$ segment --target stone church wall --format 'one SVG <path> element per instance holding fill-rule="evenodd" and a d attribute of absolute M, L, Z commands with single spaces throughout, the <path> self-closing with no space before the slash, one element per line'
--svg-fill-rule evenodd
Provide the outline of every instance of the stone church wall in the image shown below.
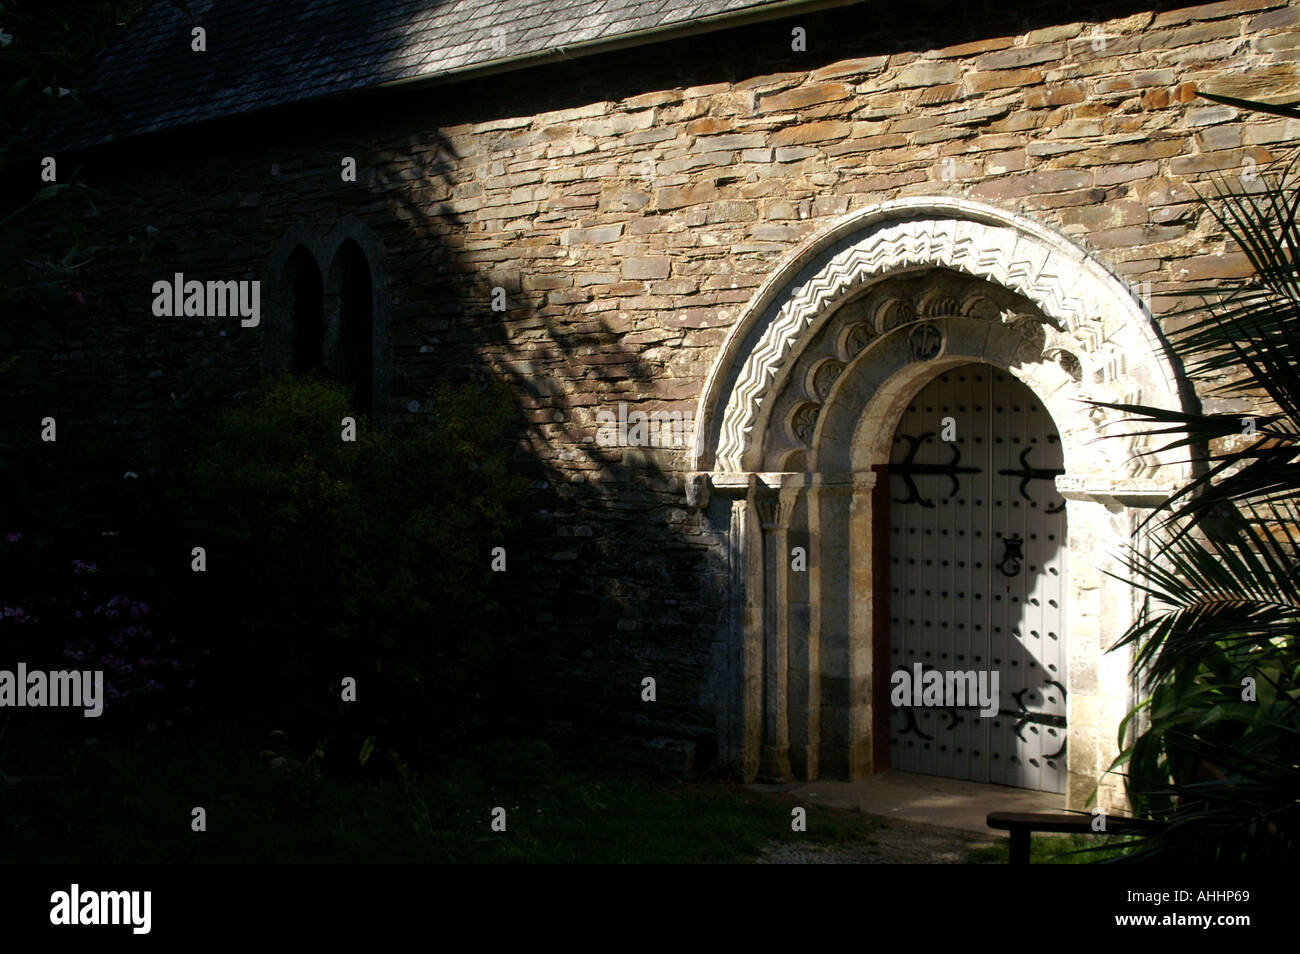
<path fill-rule="evenodd" d="M 697 739 L 702 762 L 724 719 L 716 640 L 726 609 L 726 540 L 710 533 L 683 493 L 688 449 L 601 447 L 597 412 L 696 412 L 701 389 L 728 331 L 756 290 L 802 242 L 846 213 L 907 195 L 967 198 L 1021 212 L 1073 239 L 1135 286 L 1158 318 L 1182 304 L 1159 293 L 1248 274 L 1248 265 L 1197 201 L 1218 176 L 1252 175 L 1289 151 L 1300 125 L 1198 100 L 1196 90 L 1219 89 L 1237 96 L 1296 89 L 1300 10 L 1275 0 L 1235 0 L 1155 12 L 1135 3 L 1061 6 L 1058 13 L 943 12 L 953 5 L 910 4 L 908 14 L 870 4 L 459 83 L 388 92 L 130 143 L 87 157 L 88 176 L 106 189 L 96 224 L 111 236 L 150 223 L 167 246 L 141 273 L 115 275 L 118 296 L 55 354 L 76 414 L 142 440 L 151 410 L 192 389 L 233 396 L 249 388 L 263 366 L 266 327 L 279 318 L 269 290 L 260 328 L 225 319 L 154 318 L 150 285 L 177 272 L 203 280 L 259 279 L 270 290 L 275 250 L 294 227 L 323 237 L 360 224 L 382 242 L 390 340 L 386 417 L 396 425 L 420 419 L 429 389 L 441 379 L 496 374 L 513 382 L 529 428 L 519 454 L 532 463 L 546 535 L 511 551 L 511 572 L 521 574 L 519 624 L 551 651 L 565 718 L 594 720 L 612 731 Z M 656 677 L 659 702 L 640 702 L 641 678 Z M 357 182 L 341 181 L 342 157 L 356 158 Z M 794 28 L 806 29 L 806 51 L 791 50 Z M 505 288 L 507 311 L 492 310 L 495 287 Z"/>

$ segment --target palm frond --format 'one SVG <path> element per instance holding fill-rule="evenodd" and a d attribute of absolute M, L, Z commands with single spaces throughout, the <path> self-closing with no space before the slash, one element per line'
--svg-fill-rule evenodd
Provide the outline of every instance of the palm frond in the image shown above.
<path fill-rule="evenodd" d="M 1127 575 L 1111 574 L 1151 597 L 1135 622 L 1111 648 L 1137 645 L 1137 664 L 1147 670 L 1146 685 L 1174 676 L 1182 659 L 1198 659 L 1218 644 L 1267 654 L 1275 650 L 1279 640 L 1293 645 L 1300 630 L 1300 570 L 1297 566 L 1297 538 L 1293 528 L 1300 524 L 1300 508 L 1286 504 L 1249 507 L 1230 518 L 1200 521 L 1194 533 L 1185 529 L 1152 535 L 1152 552 L 1144 553 L 1131 546 L 1121 559 Z M 1262 532 L 1265 525 L 1276 532 Z"/>
<path fill-rule="evenodd" d="M 1155 832 L 1133 840 L 1125 861 L 1154 859 L 1233 862 L 1300 858 L 1300 190 L 1289 188 L 1294 162 L 1254 179 L 1214 179 L 1215 200 L 1200 196 L 1215 221 L 1251 264 L 1252 278 L 1178 293 L 1201 301 L 1167 316 L 1185 322 L 1168 340 L 1202 395 L 1224 400 L 1227 408 L 1174 410 L 1135 404 L 1095 402 L 1125 415 L 1126 433 L 1106 436 L 1153 438 L 1146 456 L 1187 455 L 1193 472 L 1140 527 L 1147 548 L 1131 547 L 1121 558 L 1122 578 L 1143 596 L 1142 610 L 1112 648 L 1133 649 L 1133 671 L 1149 696 L 1136 704 L 1120 727 L 1120 754 L 1111 769 L 1124 771 L 1130 801 L 1140 817 L 1163 822 Z M 1217 103 L 1299 118 L 1295 108 L 1261 106 L 1229 97 L 1205 96 Z M 1252 409 L 1248 416 L 1232 412 L 1233 406 Z"/>
<path fill-rule="evenodd" d="M 1198 97 L 1217 103 L 1243 109 L 1289 118 L 1300 118 L 1300 108 L 1284 105 L 1266 104 L 1237 98 L 1214 94 L 1198 92 Z"/>

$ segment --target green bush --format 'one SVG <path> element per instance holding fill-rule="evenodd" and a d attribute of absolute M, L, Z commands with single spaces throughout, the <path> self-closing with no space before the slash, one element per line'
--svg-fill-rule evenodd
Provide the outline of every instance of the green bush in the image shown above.
<path fill-rule="evenodd" d="M 511 406 L 498 388 L 444 387 L 432 397 L 432 424 L 402 433 L 379 430 L 351 410 L 344 392 L 330 383 L 284 376 L 268 380 L 247 402 L 217 416 L 196 456 L 188 480 L 173 495 L 193 546 L 205 548 L 206 572 L 190 574 L 189 602 L 210 658 L 209 703 L 234 717 L 246 716 L 317 739 L 329 769 L 369 760 L 370 752 L 432 755 L 483 728 L 490 712 L 509 712 L 523 701 L 516 675 L 525 662 L 495 599 L 489 552 L 516 529 L 526 481 L 510 472 L 498 441 L 510 424 Z M 342 679 L 357 679 L 357 702 L 342 701 Z M 342 419 L 356 416 L 356 441 L 342 440 Z"/>

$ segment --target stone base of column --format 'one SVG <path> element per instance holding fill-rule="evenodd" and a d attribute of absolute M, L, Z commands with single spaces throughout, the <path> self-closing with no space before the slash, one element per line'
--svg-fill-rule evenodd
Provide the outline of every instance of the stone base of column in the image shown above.
<path fill-rule="evenodd" d="M 847 777 L 849 781 L 859 781 L 871 778 L 876 772 L 874 761 L 874 750 L 872 742 L 868 739 L 850 746 L 847 770 Z"/>
<path fill-rule="evenodd" d="M 805 781 L 815 781 L 820 777 L 819 748 L 813 745 L 801 745 L 797 744 L 790 747 L 790 763 L 793 773 L 798 780 Z"/>
<path fill-rule="evenodd" d="M 763 746 L 759 774 L 759 780 L 767 782 L 783 783 L 793 781 L 794 777 L 790 764 L 789 751 L 788 747 Z"/>

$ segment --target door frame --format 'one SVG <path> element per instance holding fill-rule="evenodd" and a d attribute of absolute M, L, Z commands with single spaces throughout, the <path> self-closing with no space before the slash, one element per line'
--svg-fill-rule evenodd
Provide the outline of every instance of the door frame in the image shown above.
<path fill-rule="evenodd" d="M 873 711 L 873 762 L 878 772 L 892 768 L 890 732 L 891 712 L 889 701 L 891 685 L 890 654 L 890 640 L 887 634 L 885 639 L 872 639 L 873 695 L 878 702 Z M 875 609 L 872 621 L 873 633 L 889 634 L 891 615 L 888 568 L 890 557 L 890 535 L 887 530 L 874 534 L 872 560 L 876 571 L 873 575 L 873 605 Z M 872 495 L 873 525 L 878 528 L 888 528 L 890 520 L 890 465 L 886 462 L 872 466 L 877 476 Z"/>

